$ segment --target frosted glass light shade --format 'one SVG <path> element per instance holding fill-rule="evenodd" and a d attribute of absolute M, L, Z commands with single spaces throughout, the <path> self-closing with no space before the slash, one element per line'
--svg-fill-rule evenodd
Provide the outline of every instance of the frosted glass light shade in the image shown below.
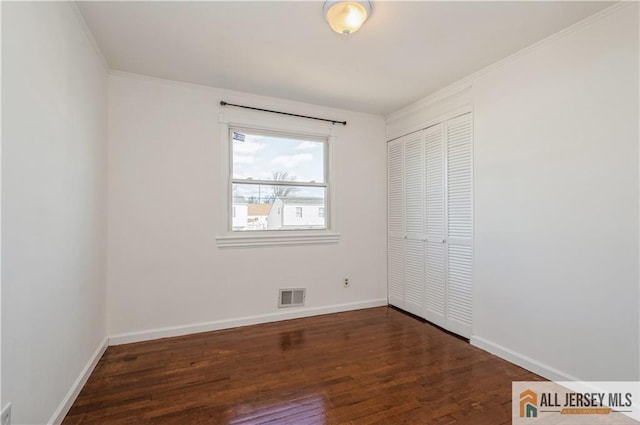
<path fill-rule="evenodd" d="M 370 15 L 372 9 L 370 1 L 326 1 L 323 6 L 325 18 L 332 29 L 339 34 L 348 35 L 358 30 Z"/>

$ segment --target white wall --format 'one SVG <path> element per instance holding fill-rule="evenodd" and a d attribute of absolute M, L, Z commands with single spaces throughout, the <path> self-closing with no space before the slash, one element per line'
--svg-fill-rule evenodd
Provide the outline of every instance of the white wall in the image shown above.
<path fill-rule="evenodd" d="M 72 5 L 65 3 L 2 2 L 2 10 L 2 266 L 2 405 L 12 401 L 13 424 L 44 424 L 50 419 L 106 336 L 104 260 L 105 256 L 106 146 L 106 70 L 87 37 Z"/>
<path fill-rule="evenodd" d="M 638 157 L 639 126 L 638 3 L 633 3 L 568 35 L 543 46 L 476 79 L 473 84 L 475 141 L 475 267 L 474 334 L 485 342 L 518 353 L 573 377 L 591 380 L 639 379 L 639 346 Z"/>
<path fill-rule="evenodd" d="M 307 287 L 306 309 L 370 301 L 386 303 L 386 150 L 382 117 L 320 107 L 114 73 L 109 84 L 109 158 L 108 328 L 113 335 L 277 313 L 277 289 L 281 287 Z M 219 249 L 215 237 L 223 234 L 220 128 L 219 122 L 220 100 L 350 121 L 345 128 L 336 128 L 337 140 L 334 145 L 334 169 L 338 230 L 342 234 L 338 244 L 317 246 Z M 350 288 L 343 288 L 343 279 L 347 275 L 352 283 Z"/>
<path fill-rule="evenodd" d="M 636 3 L 542 47 L 477 79 L 474 83 L 475 131 L 475 160 L 476 296 L 474 306 L 474 334 L 485 342 L 523 355 L 567 375 L 590 380 L 638 379 L 638 179 L 638 16 Z"/>
<path fill-rule="evenodd" d="M 639 230 L 639 86 L 638 3 L 618 5 L 444 89 L 387 117 L 387 134 L 390 139 L 423 127 L 472 106 L 474 113 L 474 309 L 472 343 L 552 379 L 627 380 L 640 378 Z"/>

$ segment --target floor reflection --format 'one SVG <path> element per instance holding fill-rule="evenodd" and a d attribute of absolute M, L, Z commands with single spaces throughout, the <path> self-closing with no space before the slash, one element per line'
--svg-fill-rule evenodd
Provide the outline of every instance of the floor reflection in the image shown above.
<path fill-rule="evenodd" d="M 294 348 L 300 347 L 304 346 L 305 342 L 305 333 L 304 329 L 301 329 L 289 332 L 284 332 L 280 334 L 280 348 L 284 351 Z"/>
<path fill-rule="evenodd" d="M 268 400 L 257 400 L 249 401 L 235 406 L 234 411 L 234 416 L 228 423 L 231 425 L 240 425 L 274 423 L 272 424 L 283 423 L 301 425 L 324 425 L 326 421 L 325 399 L 321 396 L 317 394 L 309 394 L 305 395 L 295 394 L 291 394 L 290 398 L 284 397 L 276 400 L 272 397 Z"/>

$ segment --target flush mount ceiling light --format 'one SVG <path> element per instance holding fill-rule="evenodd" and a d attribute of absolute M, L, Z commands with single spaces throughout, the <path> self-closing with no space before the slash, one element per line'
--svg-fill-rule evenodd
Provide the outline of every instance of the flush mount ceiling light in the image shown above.
<path fill-rule="evenodd" d="M 352 1 L 326 0 L 323 6 L 324 17 L 334 32 L 344 35 L 348 35 L 358 30 L 371 14 L 372 10 L 372 3 L 369 1 Z"/>

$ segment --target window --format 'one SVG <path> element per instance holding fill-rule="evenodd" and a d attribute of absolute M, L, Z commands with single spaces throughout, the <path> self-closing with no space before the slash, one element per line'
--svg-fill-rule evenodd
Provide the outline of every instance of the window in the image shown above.
<path fill-rule="evenodd" d="M 325 216 L 325 208 L 323 207 L 319 207 L 318 210 L 318 216 L 324 218 Z"/>
<path fill-rule="evenodd" d="M 233 232 L 252 231 L 287 230 L 326 230 L 328 226 L 328 218 L 325 213 L 327 205 L 329 187 L 327 175 L 328 164 L 328 139 L 324 138 L 254 130 L 236 127 L 229 127 L 230 150 L 230 170 L 231 228 Z M 323 214 L 315 214 L 320 208 Z"/>

